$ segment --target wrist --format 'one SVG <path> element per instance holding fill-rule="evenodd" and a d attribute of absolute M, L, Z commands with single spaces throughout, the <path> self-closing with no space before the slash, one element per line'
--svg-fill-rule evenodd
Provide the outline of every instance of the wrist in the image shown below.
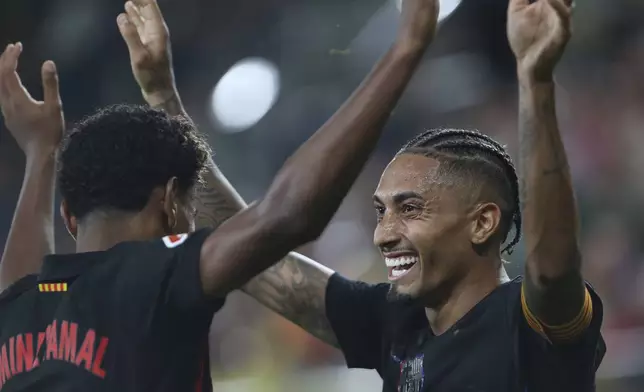
<path fill-rule="evenodd" d="M 36 146 L 38 147 L 29 148 L 25 151 L 26 157 L 26 162 L 28 167 L 41 168 L 45 166 L 55 164 L 57 150 L 57 146 Z"/>
<path fill-rule="evenodd" d="M 148 104 L 153 107 L 161 107 L 167 102 L 174 99 L 178 99 L 179 96 L 176 88 L 174 86 L 165 89 L 161 89 L 149 92 L 144 91 L 146 90 L 141 90 L 143 97 Z"/>
<path fill-rule="evenodd" d="M 517 64 L 517 75 L 519 83 L 523 85 L 545 85 L 554 83 L 554 74 L 552 70 L 542 70 L 532 66 L 528 66 L 521 64 L 519 61 Z"/>

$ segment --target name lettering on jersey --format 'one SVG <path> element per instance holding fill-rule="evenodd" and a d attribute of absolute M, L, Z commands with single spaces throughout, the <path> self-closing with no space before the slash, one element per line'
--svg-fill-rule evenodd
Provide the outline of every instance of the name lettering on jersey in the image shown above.
<path fill-rule="evenodd" d="M 68 290 L 68 286 L 67 283 L 39 283 L 38 286 L 39 292 L 64 292 Z"/>
<path fill-rule="evenodd" d="M 170 235 L 162 238 L 163 241 L 167 248 L 172 248 L 176 247 L 180 245 L 186 241 L 188 237 L 188 234 L 179 234 L 177 235 Z"/>
<path fill-rule="evenodd" d="M 77 323 L 65 320 L 54 320 L 44 332 L 32 333 L 24 333 L 13 336 L 0 346 L 0 390 L 7 381 L 18 374 L 31 371 L 39 366 L 42 362 L 52 360 L 63 361 L 90 372 L 100 378 L 105 378 L 106 372 L 103 366 L 104 357 L 110 340 L 106 337 L 98 336 L 95 330 L 90 328 L 83 333 L 79 332 L 79 327 Z"/>
<path fill-rule="evenodd" d="M 400 362 L 400 375 L 398 387 L 398 392 L 421 392 L 424 381 L 424 372 L 423 365 L 424 355 L 421 354 L 411 359 L 405 359 Z"/>

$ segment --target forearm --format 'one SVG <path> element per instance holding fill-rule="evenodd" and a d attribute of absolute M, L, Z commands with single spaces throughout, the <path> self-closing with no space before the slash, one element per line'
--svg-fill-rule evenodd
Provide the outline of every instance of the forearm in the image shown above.
<path fill-rule="evenodd" d="M 23 277 L 40 271 L 43 258 L 46 254 L 54 253 L 54 202 L 55 180 L 55 162 L 54 153 L 28 157 L 22 187 L 0 265 L 0 290 L 4 289 Z"/>
<path fill-rule="evenodd" d="M 424 52 L 423 48 L 410 49 L 394 45 L 380 61 L 365 80 L 345 103 L 286 163 L 275 179 L 264 200 L 268 206 L 284 206 L 289 209 L 288 214 L 297 218 L 301 222 L 303 230 L 314 232 L 313 238 L 321 232 L 331 218 L 362 168 L 378 140 L 385 123 L 405 88 Z"/>
<path fill-rule="evenodd" d="M 248 206 L 242 198 L 232 186 L 227 179 L 219 169 L 212 159 L 210 159 L 204 177 L 204 184 L 199 186 L 196 191 L 195 203 L 197 211 L 196 224 L 196 229 L 207 227 L 215 228 L 241 210 Z M 164 110 L 172 116 L 180 115 L 190 120 L 190 118 L 183 106 L 179 94 L 175 88 L 169 93 L 162 93 L 149 95 L 143 94 L 146 101 L 153 107 Z"/>
<path fill-rule="evenodd" d="M 292 252 L 289 255 L 248 282 L 241 290 L 263 305 L 301 327 L 328 344 L 336 345 L 335 337 L 325 315 L 325 301 L 326 287 L 329 277 L 333 274 L 332 270 L 298 253 Z M 212 161 L 203 186 L 197 193 L 197 227 L 217 227 L 226 220 L 246 207 L 245 202 Z"/>
<path fill-rule="evenodd" d="M 173 116 L 181 115 L 188 119 L 190 118 L 186 112 L 176 88 L 173 88 L 156 93 L 147 94 L 143 91 L 143 96 L 146 101 L 151 107 L 164 110 L 169 114 Z"/>
<path fill-rule="evenodd" d="M 334 272 L 330 269 L 302 255 L 292 252 L 287 257 L 248 282 L 242 289 L 246 293 L 263 305 L 281 315 L 290 321 L 300 326 L 308 332 L 330 345 L 337 346 L 337 342 L 332 329 L 326 317 L 326 289 L 329 279 Z"/>
<path fill-rule="evenodd" d="M 554 85 L 553 81 L 536 81 L 527 73 L 519 72 L 520 94 L 520 122 L 519 127 L 522 170 L 522 179 L 521 183 L 523 200 L 524 229 L 526 245 L 526 300 L 532 311 L 545 323 L 555 325 L 569 321 L 579 313 L 584 300 L 584 287 L 580 272 L 580 254 L 577 240 L 578 220 L 570 173 L 564 148 L 559 131 L 555 112 Z"/>

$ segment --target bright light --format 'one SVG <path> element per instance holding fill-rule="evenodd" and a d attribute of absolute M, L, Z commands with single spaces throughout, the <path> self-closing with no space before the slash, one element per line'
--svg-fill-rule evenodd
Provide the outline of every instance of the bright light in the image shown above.
<path fill-rule="evenodd" d="M 439 22 L 447 17 L 457 8 L 461 1 L 462 0 L 440 0 L 440 9 L 438 19 Z M 401 11 L 402 3 L 405 0 L 395 0 L 396 4 L 398 10 Z"/>
<path fill-rule="evenodd" d="M 253 126 L 265 116 L 274 104 L 278 96 L 280 85 L 279 70 L 270 62 L 261 58 L 248 58 L 238 62 L 230 68 L 217 84 L 213 90 L 210 102 L 212 113 L 217 122 L 224 128 L 223 130 L 230 133 L 243 131 Z"/>

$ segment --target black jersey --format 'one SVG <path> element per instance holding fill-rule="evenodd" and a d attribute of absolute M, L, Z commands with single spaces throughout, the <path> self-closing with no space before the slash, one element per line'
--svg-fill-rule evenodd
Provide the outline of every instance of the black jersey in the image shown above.
<path fill-rule="evenodd" d="M 348 280 L 336 274 L 330 279 L 327 289 L 327 315 L 349 367 L 376 369 L 383 378 L 383 392 L 589 392 L 595 390 L 595 372 L 603 356 L 605 348 L 600 332 L 602 317 L 602 306 L 599 297 L 589 288 L 593 303 L 593 320 L 581 337 L 573 343 L 554 345 L 528 326 L 521 307 L 521 277 L 500 286 L 480 302 L 446 332 L 437 336 L 432 335 L 423 307 L 410 301 L 389 300 L 390 284 L 373 285 Z"/>
<path fill-rule="evenodd" d="M 208 391 L 212 389 L 210 378 L 207 341 L 210 323 L 215 312 L 223 306 L 224 299 L 206 299 L 202 290 L 199 268 L 201 246 L 210 231 L 203 230 L 191 235 L 170 236 L 158 241 L 122 243 L 106 251 L 46 257 L 41 275 L 25 277 L 0 295 L 0 388 L 1 392 L 24 391 L 119 391 Z"/>

